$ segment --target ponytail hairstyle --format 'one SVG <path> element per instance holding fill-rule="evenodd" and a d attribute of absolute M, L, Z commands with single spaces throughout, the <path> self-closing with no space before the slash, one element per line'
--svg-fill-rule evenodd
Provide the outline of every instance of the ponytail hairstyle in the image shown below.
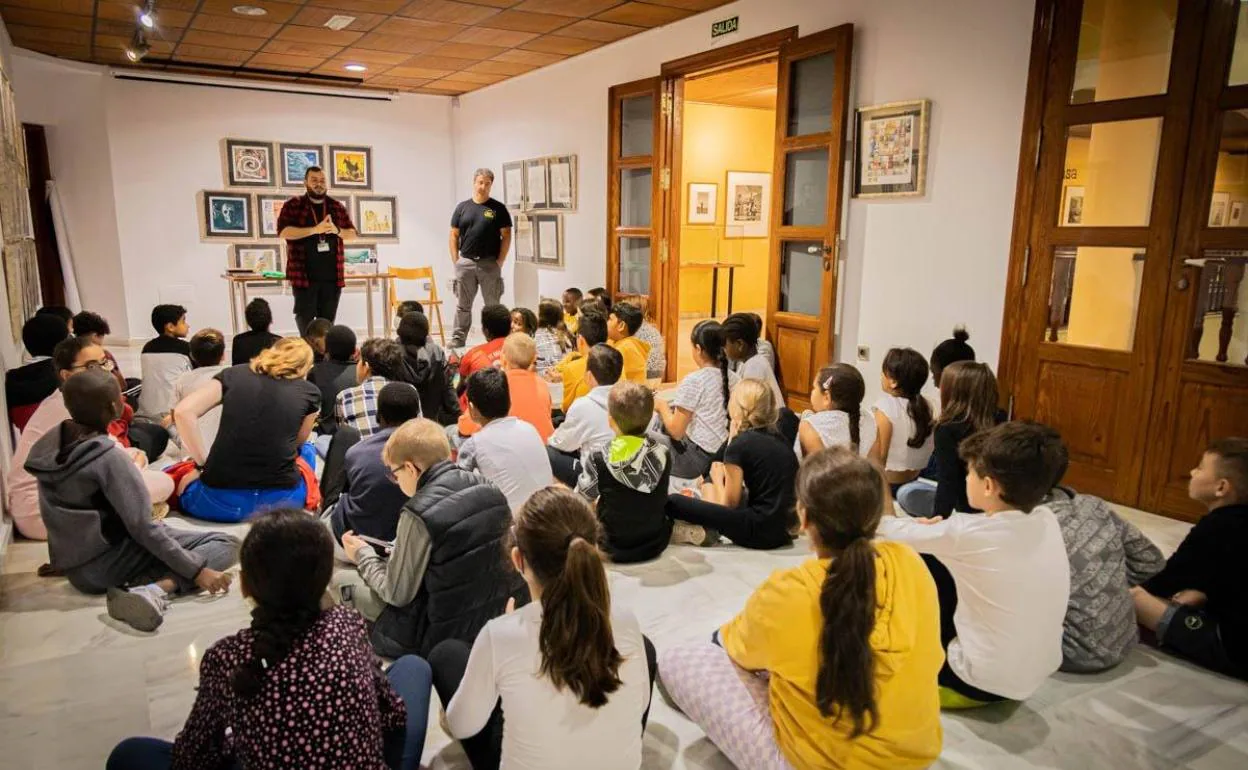
<path fill-rule="evenodd" d="M 847 414 L 852 447 L 855 452 L 860 452 L 860 435 L 861 405 L 865 395 L 865 383 L 861 374 L 855 366 L 847 363 L 837 363 L 822 368 L 818 374 L 819 388 L 832 403 L 834 408 Z"/>
<path fill-rule="evenodd" d="M 934 426 L 931 406 L 921 393 L 929 374 L 928 362 L 916 351 L 910 348 L 894 348 L 889 350 L 884 359 L 882 367 L 884 374 L 896 382 L 899 395 L 908 400 L 909 404 L 907 411 L 915 426 L 914 434 L 907 440 L 907 445 L 912 448 L 920 448 L 931 434 Z"/>
<path fill-rule="evenodd" d="M 820 607 L 823 620 L 819 645 L 816 701 L 821 715 L 838 721 L 847 717 L 852 723 L 851 739 L 873 731 L 880 721 L 875 688 L 875 658 L 869 642 L 874 627 L 877 605 L 875 554 L 872 541 L 884 509 L 884 477 L 872 463 L 844 447 L 829 447 L 811 455 L 801 464 L 796 481 L 798 506 L 820 551 L 833 555 L 820 592 Z"/>
<path fill-rule="evenodd" d="M 260 693 L 269 672 L 287 656 L 294 645 L 321 616 L 321 599 L 329 583 L 333 567 L 334 543 L 327 529 L 307 513 L 293 508 L 279 508 L 262 514 L 251 520 L 250 530 L 243 542 L 239 554 L 242 584 L 255 605 L 251 613 L 252 658 L 235 669 L 232 679 L 233 691 L 242 698 L 248 699 Z"/>
<path fill-rule="evenodd" d="M 937 424 L 965 422 L 971 426 L 973 434 L 996 426 L 999 395 L 996 379 L 989 365 L 970 361 L 958 361 L 944 369 L 940 387 L 942 411 Z"/>
<path fill-rule="evenodd" d="M 768 384 L 756 379 L 746 379 L 741 381 L 732 389 L 728 409 L 731 423 L 735 423 L 738 434 L 751 430 L 774 430 L 778 417 L 778 410 L 774 393 Z"/>
<path fill-rule="evenodd" d="M 727 418 L 727 409 L 730 397 L 730 390 L 728 374 L 728 360 L 724 349 L 725 345 L 725 338 L 722 325 L 715 320 L 703 320 L 694 326 L 691 336 L 692 345 L 701 349 L 704 356 L 710 361 L 718 366 L 721 372 L 723 401 L 725 409 L 725 416 L 731 428 L 731 420 Z"/>
<path fill-rule="evenodd" d="M 539 634 L 540 663 L 539 675 L 549 677 L 556 690 L 569 689 L 577 696 L 579 703 L 596 709 L 606 704 L 609 695 L 621 687 L 619 669 L 624 660 L 615 646 L 610 619 L 610 593 L 604 565 L 597 546 L 601 533 L 599 523 L 588 503 L 572 490 L 560 487 L 547 487 L 534 492 L 518 511 L 513 528 L 514 541 L 529 569 L 542 586 L 542 616 Z"/>

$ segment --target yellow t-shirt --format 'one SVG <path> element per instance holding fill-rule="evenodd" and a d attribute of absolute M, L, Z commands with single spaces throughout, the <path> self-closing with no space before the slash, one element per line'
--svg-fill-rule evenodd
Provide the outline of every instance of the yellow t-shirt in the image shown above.
<path fill-rule="evenodd" d="M 561 361 L 551 368 L 560 375 L 563 386 L 561 409 L 566 414 L 574 400 L 589 393 L 590 389 L 585 377 L 587 371 L 588 357 L 577 351 L 571 351 Z"/>
<path fill-rule="evenodd" d="M 875 656 L 876 692 L 879 719 L 874 730 L 850 741 L 852 721 L 824 718 L 816 703 L 819 640 L 823 619 L 818 597 L 831 560 L 814 558 L 794 568 L 775 572 L 750 597 L 743 612 L 721 629 L 722 644 L 732 659 L 745 669 L 770 672 L 769 704 L 778 744 L 792 766 L 805 769 L 912 768 L 927 767 L 939 756 L 942 744 L 937 676 L 944 661 L 936 589 L 925 565 L 909 545 L 880 541 L 874 542 L 878 607 L 870 644 Z"/>
<path fill-rule="evenodd" d="M 570 314 L 565 312 L 563 316 L 565 326 L 570 335 L 575 336 L 579 328 L 579 314 Z"/>
<path fill-rule="evenodd" d="M 620 352 L 623 358 L 623 368 L 622 379 L 632 382 L 646 384 L 646 366 L 650 345 L 634 336 L 630 336 L 607 343 Z"/>

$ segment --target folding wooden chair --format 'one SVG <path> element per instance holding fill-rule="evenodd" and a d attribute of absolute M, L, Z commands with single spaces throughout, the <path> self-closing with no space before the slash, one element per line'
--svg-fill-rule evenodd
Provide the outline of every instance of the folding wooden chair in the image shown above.
<path fill-rule="evenodd" d="M 431 321 L 436 317 L 437 325 L 437 330 L 442 346 L 446 347 L 443 319 L 441 309 L 442 302 L 438 297 L 437 284 L 432 267 L 407 268 L 391 266 L 388 270 L 395 276 L 396 280 L 428 281 L 429 293 L 427 297 L 410 297 L 425 306 L 427 315 Z M 390 291 L 391 314 L 396 313 L 400 301 L 393 280 Z"/>

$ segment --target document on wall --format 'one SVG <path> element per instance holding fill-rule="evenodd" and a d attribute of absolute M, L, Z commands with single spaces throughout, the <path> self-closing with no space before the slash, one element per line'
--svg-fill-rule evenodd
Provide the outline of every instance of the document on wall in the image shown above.
<path fill-rule="evenodd" d="M 534 261 L 534 231 L 531 217 L 518 214 L 515 218 L 515 255 L 518 261 Z"/>
<path fill-rule="evenodd" d="M 567 162 L 552 162 L 550 166 L 551 204 L 552 208 L 571 208 L 573 204 L 572 191 L 571 164 Z"/>
<path fill-rule="evenodd" d="M 542 261 L 557 262 L 559 258 L 558 227 L 558 219 L 552 218 L 540 220 L 538 226 L 538 238 L 539 256 Z"/>
<path fill-rule="evenodd" d="M 509 208 L 515 210 L 522 208 L 523 200 L 523 175 L 521 163 L 504 164 L 504 203 Z"/>
<path fill-rule="evenodd" d="M 527 180 L 527 199 L 531 208 L 543 208 L 548 206 L 547 192 L 546 165 L 541 163 L 534 163 L 526 166 Z"/>

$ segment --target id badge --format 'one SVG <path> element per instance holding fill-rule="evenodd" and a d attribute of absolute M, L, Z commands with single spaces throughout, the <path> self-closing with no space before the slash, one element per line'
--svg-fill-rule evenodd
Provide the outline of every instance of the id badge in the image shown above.
<path fill-rule="evenodd" d="M 325 240 L 320 240 L 317 245 L 317 251 L 321 253 L 326 253 L 330 251 L 330 244 Z"/>

